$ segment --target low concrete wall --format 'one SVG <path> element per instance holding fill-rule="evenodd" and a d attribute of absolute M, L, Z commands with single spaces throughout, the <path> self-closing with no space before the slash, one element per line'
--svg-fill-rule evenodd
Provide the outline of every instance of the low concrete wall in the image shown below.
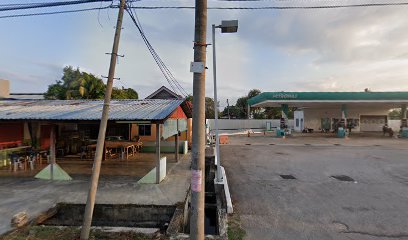
<path fill-rule="evenodd" d="M 138 181 L 138 183 L 149 184 L 156 184 L 156 167 L 154 167 L 151 171 Z M 167 157 L 162 157 L 160 160 L 160 182 L 164 180 L 164 179 L 167 175 Z"/>
<path fill-rule="evenodd" d="M 161 144 L 160 148 L 162 153 L 175 153 L 175 142 L 161 142 Z M 143 142 L 142 152 L 147 152 L 149 153 L 156 152 L 156 142 Z M 188 150 L 188 142 L 186 141 L 180 141 L 179 144 L 179 153 L 186 154 L 187 154 Z"/>
<path fill-rule="evenodd" d="M 272 127 L 275 128 L 280 126 L 280 119 L 219 119 L 218 121 L 218 125 L 220 130 L 229 130 L 250 129 L 266 129 L 266 125 L 267 121 L 272 123 Z M 210 129 L 211 130 L 215 128 L 215 119 L 208 119 L 207 118 Z M 289 127 L 292 128 L 294 127 L 294 123 L 293 119 L 290 119 L 288 123 Z"/>

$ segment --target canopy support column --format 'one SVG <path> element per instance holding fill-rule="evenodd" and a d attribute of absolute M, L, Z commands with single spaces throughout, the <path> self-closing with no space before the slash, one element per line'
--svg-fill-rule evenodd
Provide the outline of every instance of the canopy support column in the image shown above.
<path fill-rule="evenodd" d="M 404 103 L 401 107 L 401 127 L 408 127 L 407 124 L 407 105 L 405 104 Z"/>

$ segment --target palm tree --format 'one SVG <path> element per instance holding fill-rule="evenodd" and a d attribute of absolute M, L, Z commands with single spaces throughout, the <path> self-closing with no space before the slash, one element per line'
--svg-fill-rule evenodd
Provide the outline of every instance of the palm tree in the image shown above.
<path fill-rule="evenodd" d="M 102 99 L 104 95 L 105 87 L 105 86 L 102 80 L 94 76 L 94 75 L 83 72 L 81 75 L 81 77 L 71 82 L 67 91 L 66 94 L 67 99 Z"/>
<path fill-rule="evenodd" d="M 80 82 L 79 89 L 79 94 L 83 97 L 81 98 L 90 99 L 102 99 L 104 95 L 105 90 L 105 86 L 102 80 L 98 78 L 91 74 L 85 73 L 84 73 L 82 77 L 78 80 Z"/>

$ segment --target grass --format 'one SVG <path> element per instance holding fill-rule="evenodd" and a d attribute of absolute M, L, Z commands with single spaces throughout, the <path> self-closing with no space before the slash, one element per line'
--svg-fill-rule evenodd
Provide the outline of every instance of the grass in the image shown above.
<path fill-rule="evenodd" d="M 240 221 L 239 215 L 237 213 L 233 213 L 235 214 L 229 216 L 228 223 L 228 227 L 227 231 L 228 237 L 229 240 L 243 240 L 246 234 L 245 230 L 242 227 Z"/>
<path fill-rule="evenodd" d="M 80 229 L 77 227 L 63 227 L 41 226 L 32 226 L 19 229 L 8 234 L 3 236 L 0 236 L 0 240 L 62 240 L 80 240 Z M 138 233 L 132 232 L 104 232 L 100 230 L 92 230 L 90 234 L 89 240 L 115 240 L 119 239 L 124 240 L 164 240 L 163 236 L 157 236 L 153 237 Z"/>

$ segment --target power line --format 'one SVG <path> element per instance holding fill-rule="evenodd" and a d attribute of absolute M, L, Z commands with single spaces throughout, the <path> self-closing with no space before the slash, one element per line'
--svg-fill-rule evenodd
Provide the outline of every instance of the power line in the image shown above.
<path fill-rule="evenodd" d="M 0 12 L 6 11 L 19 10 L 33 9 L 42 8 L 54 7 L 61 6 L 76 5 L 81 4 L 85 4 L 99 2 L 112 2 L 112 0 L 77 0 L 75 1 L 63 1 L 55 2 L 35 3 L 22 4 L 14 5 L 4 6 L 0 8 Z"/>
<path fill-rule="evenodd" d="M 394 3 L 366 3 L 356 4 L 334 5 L 326 5 L 304 6 L 270 6 L 248 7 L 208 7 L 209 10 L 289 10 L 304 9 L 302 10 L 311 9 L 329 9 L 348 8 L 371 7 L 399 6 L 407 6 L 408 2 L 398 2 Z M 195 6 L 139 6 L 130 8 L 136 9 L 147 10 L 170 9 L 195 9 Z"/>
<path fill-rule="evenodd" d="M 22 14 L 17 14 L 0 16 L 0 19 L 7 18 L 11 18 L 24 17 L 33 16 L 52 15 L 70 13 L 85 12 L 89 11 L 100 10 L 111 8 L 113 7 L 111 6 L 107 6 L 105 7 L 87 8 L 83 9 L 71 10 L 58 11 L 48 12 L 32 13 Z"/>
<path fill-rule="evenodd" d="M 132 20 L 139 31 L 146 46 L 153 57 L 156 63 L 166 79 L 170 86 L 175 92 L 179 92 L 185 97 L 187 97 L 188 93 L 187 92 L 180 84 L 176 79 L 160 57 L 150 43 L 145 34 L 141 26 L 140 22 L 135 16 L 132 11 L 131 12 L 133 6 L 130 4 L 128 4 L 127 12 L 128 12 Z"/>

